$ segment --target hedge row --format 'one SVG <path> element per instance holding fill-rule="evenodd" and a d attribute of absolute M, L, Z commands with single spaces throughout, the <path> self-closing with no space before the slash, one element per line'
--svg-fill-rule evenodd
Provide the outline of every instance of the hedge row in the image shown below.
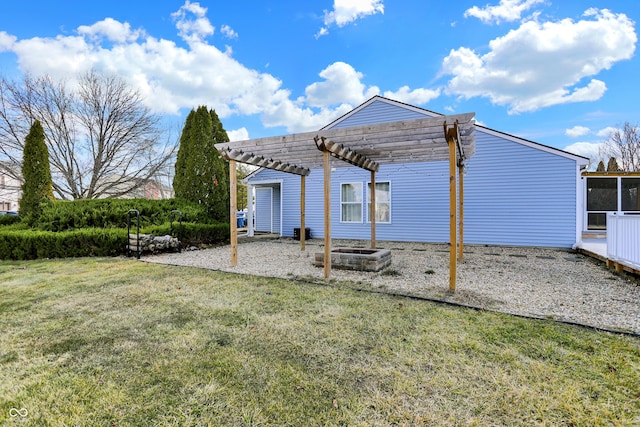
<path fill-rule="evenodd" d="M 209 244 L 228 243 L 230 239 L 230 225 L 220 223 L 214 224 L 183 223 L 181 233 L 178 228 L 178 224 L 174 222 L 173 227 L 168 223 L 161 225 L 143 228 L 141 232 L 147 234 L 153 234 L 158 236 L 163 235 L 170 235 L 180 238 L 183 247 L 194 246 L 202 244 Z"/>
<path fill-rule="evenodd" d="M 126 244 L 126 230 L 116 229 L 89 229 L 63 232 L 52 232 L 32 230 L 0 230 L 0 259 L 24 260 L 46 258 L 57 258 L 95 256 L 115 256 L 125 252 L 124 248 Z"/>
<path fill-rule="evenodd" d="M 130 209 L 139 210 L 141 226 L 159 225 L 169 222 L 172 216 L 177 220 L 178 213 L 171 214 L 173 210 L 180 210 L 183 222 L 188 222 L 209 224 L 214 223 L 203 206 L 177 199 L 154 200 L 140 199 L 91 199 L 93 200 L 53 201 L 43 206 L 43 210 L 37 221 L 32 225 L 37 229 L 45 231 L 62 231 L 89 228 L 127 228 L 127 215 Z"/>
<path fill-rule="evenodd" d="M 16 215 L 0 215 L 0 226 L 3 226 L 15 224 L 21 221 L 21 217 L 20 217 Z"/>
<path fill-rule="evenodd" d="M 126 229 L 111 228 L 107 229 L 85 229 L 57 232 L 33 230 L 19 230 L 7 228 L 0 230 L 0 259 L 7 260 L 26 260 L 46 258 L 57 258 L 99 256 L 112 256 L 125 255 L 127 251 L 127 234 Z M 182 239 L 183 247 L 201 244 L 214 244 L 228 242 L 229 238 L 229 224 L 199 224 L 183 223 L 183 230 Z M 170 234 L 169 223 L 142 229 L 141 232 L 159 235 Z M 177 236 L 177 229 L 172 235 Z"/>

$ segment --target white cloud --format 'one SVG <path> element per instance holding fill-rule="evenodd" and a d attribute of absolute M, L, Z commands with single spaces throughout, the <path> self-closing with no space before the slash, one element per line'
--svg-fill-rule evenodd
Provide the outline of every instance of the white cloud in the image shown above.
<path fill-rule="evenodd" d="M 328 34 L 328 27 L 335 24 L 339 27 L 345 26 L 357 20 L 370 15 L 374 15 L 378 13 L 384 14 L 384 6 L 382 0 L 334 0 L 334 6 L 332 11 L 325 11 L 324 20 L 325 27 L 321 28 L 315 38 Z"/>
<path fill-rule="evenodd" d="M 80 26 L 77 30 L 78 34 L 85 35 L 94 40 L 99 40 L 103 35 L 108 40 L 118 43 L 133 42 L 145 34 L 140 30 L 132 31 L 129 23 L 121 23 L 111 18 L 107 18 L 90 26 Z"/>
<path fill-rule="evenodd" d="M 436 98 L 441 95 L 441 90 L 437 89 L 433 90 L 429 89 L 420 88 L 412 90 L 407 86 L 403 86 L 394 92 L 390 91 L 385 91 L 384 94 L 385 97 L 400 101 L 405 103 L 417 105 L 423 105 Z"/>
<path fill-rule="evenodd" d="M 608 138 L 611 134 L 619 129 L 615 127 L 607 127 L 602 129 L 596 133 L 599 137 Z"/>
<path fill-rule="evenodd" d="M 454 50 L 443 60 L 442 74 L 452 75 L 445 92 L 467 98 L 479 96 L 489 98 L 494 104 L 508 105 L 510 113 L 533 111 L 549 106 L 574 102 L 594 101 L 600 98 L 606 90 L 606 85 L 603 81 L 593 78 L 586 80 L 611 67 L 617 62 L 632 58 L 637 40 L 633 21 L 623 14 L 615 14 L 607 10 L 588 9 L 584 15 L 584 19 L 576 22 L 566 19 L 556 22 L 543 22 L 529 21 L 502 37 L 496 38 L 489 43 L 490 51 L 482 56 L 465 46 Z"/>
<path fill-rule="evenodd" d="M 464 17 L 473 16 L 485 23 L 499 23 L 502 21 L 512 22 L 513 21 L 520 20 L 523 13 L 537 4 L 544 2 L 546 0 L 501 0 L 497 6 L 486 5 L 483 9 L 475 6 L 465 11 Z"/>
<path fill-rule="evenodd" d="M 228 25 L 222 25 L 220 28 L 221 33 L 225 35 L 227 37 L 232 39 L 236 39 L 238 38 L 238 34 Z"/>
<path fill-rule="evenodd" d="M 307 105 L 314 107 L 320 107 L 345 103 L 349 103 L 353 105 L 357 105 L 369 98 L 378 94 L 380 90 L 375 86 L 367 88 L 361 81 L 363 77 L 362 73 L 358 72 L 349 64 L 342 62 L 335 62 L 321 71 L 319 75 L 324 81 L 311 84 L 305 90 Z"/>
<path fill-rule="evenodd" d="M 12 50 L 14 45 L 17 40 L 18 39 L 14 36 L 9 34 L 3 31 L 0 31 L 0 52 Z"/>
<path fill-rule="evenodd" d="M 224 52 L 203 40 L 198 35 L 208 34 L 213 27 L 204 14 L 206 9 L 188 1 L 173 15 L 179 33 L 187 38 L 188 47 L 181 47 L 171 40 L 155 38 L 139 30 L 131 31 L 129 24 L 107 19 L 93 25 L 79 27 L 77 35 L 17 40 L 12 36 L 4 34 L 0 40 L 8 40 L 2 43 L 17 55 L 21 70 L 37 76 L 47 74 L 55 78 L 65 78 L 94 68 L 100 71 L 116 73 L 140 91 L 148 107 L 157 113 L 178 114 L 181 108 L 190 108 L 195 105 L 208 105 L 215 109 L 222 118 L 234 114 L 260 114 L 269 109 L 271 103 L 288 97 L 289 93 L 281 88 L 282 82 L 271 75 L 250 69 L 232 58 L 229 50 Z M 103 36 L 118 44 L 102 46 Z M 199 21 L 197 25 L 190 24 Z"/>
<path fill-rule="evenodd" d="M 564 150 L 581 156 L 589 158 L 592 163 L 596 162 L 600 160 L 600 151 L 601 143 L 583 142 L 576 142 L 565 147 Z"/>
<path fill-rule="evenodd" d="M 173 13 L 172 16 L 176 22 L 176 25 L 179 31 L 179 35 L 187 42 L 202 42 L 206 37 L 214 34 L 214 28 L 206 17 L 207 8 L 203 7 L 197 2 L 191 4 L 190 0 L 186 0 L 185 4 L 176 12 Z"/>
<path fill-rule="evenodd" d="M 573 128 L 567 129 L 565 130 L 565 134 L 570 137 L 575 138 L 586 135 L 590 133 L 590 129 L 586 127 L 582 126 L 574 126 Z"/>
<path fill-rule="evenodd" d="M 249 134 L 248 130 L 244 127 L 234 130 L 227 131 L 227 135 L 229 138 L 231 142 L 236 141 L 241 141 L 248 140 L 249 138 Z"/>

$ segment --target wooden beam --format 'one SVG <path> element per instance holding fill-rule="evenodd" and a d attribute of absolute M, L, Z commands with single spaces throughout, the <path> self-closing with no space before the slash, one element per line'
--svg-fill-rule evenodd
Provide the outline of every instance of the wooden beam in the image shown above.
<path fill-rule="evenodd" d="M 457 191 L 456 180 L 456 143 L 445 121 L 444 128 L 447 137 L 449 148 L 450 201 L 450 237 L 449 241 L 450 247 L 450 271 L 449 290 L 455 293 L 457 270 L 457 199 L 456 195 Z"/>
<path fill-rule="evenodd" d="M 329 280 L 331 269 L 331 196 L 330 191 L 331 183 L 330 156 L 327 150 L 323 151 L 324 175 L 324 245 L 325 243 L 324 252 L 324 278 Z"/>
<path fill-rule="evenodd" d="M 459 233 L 458 260 L 462 261 L 464 254 L 463 255 L 464 247 L 464 163 L 462 159 L 458 159 L 458 170 L 459 188 L 458 192 L 459 208 Z"/>
<path fill-rule="evenodd" d="M 300 205 L 300 250 L 305 251 L 306 232 L 305 231 L 305 186 L 306 176 L 301 174 L 301 182 Z"/>
<path fill-rule="evenodd" d="M 220 151 L 223 158 L 229 161 L 235 161 L 256 166 L 299 175 L 308 175 L 311 171 L 307 168 L 271 159 L 266 159 L 262 156 L 256 155 L 252 153 L 248 153 L 241 150 L 227 148 Z"/>
<path fill-rule="evenodd" d="M 371 171 L 371 187 L 370 191 L 371 207 L 370 215 L 371 229 L 371 246 L 370 244 L 371 249 L 375 249 L 377 244 L 376 239 L 376 218 L 377 214 L 376 203 L 376 183 L 375 176 L 376 172 Z"/>
<path fill-rule="evenodd" d="M 229 163 L 230 187 L 230 231 L 231 253 L 231 266 L 237 266 L 237 220 L 236 216 L 237 208 L 237 185 L 236 162 L 235 160 L 230 160 Z"/>
<path fill-rule="evenodd" d="M 327 139 L 324 137 L 315 137 L 314 139 L 317 148 L 321 151 L 330 153 L 334 157 L 358 167 L 375 172 L 379 170 L 379 164 L 376 162 L 358 153 L 350 148 L 344 146 Z"/>

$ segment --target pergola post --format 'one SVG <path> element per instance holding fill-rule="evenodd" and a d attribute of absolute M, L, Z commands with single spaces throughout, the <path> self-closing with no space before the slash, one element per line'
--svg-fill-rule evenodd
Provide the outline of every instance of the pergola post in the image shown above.
<path fill-rule="evenodd" d="M 306 176 L 301 174 L 301 182 L 300 205 L 300 250 L 305 251 L 306 232 L 305 225 L 305 186 Z"/>
<path fill-rule="evenodd" d="M 455 142 L 449 133 L 446 123 L 445 124 L 445 133 L 449 149 L 450 197 L 450 237 L 449 241 L 450 247 L 450 267 L 449 290 L 455 293 L 457 269 L 457 208 L 456 161 L 456 147 Z"/>
<path fill-rule="evenodd" d="M 327 279 L 330 277 L 331 267 L 331 197 L 330 191 L 331 183 L 330 157 L 329 152 L 325 150 L 323 153 L 324 175 L 324 278 Z"/>
<path fill-rule="evenodd" d="M 231 254 L 231 266 L 237 266 L 237 190 L 236 192 L 237 187 L 236 160 L 230 160 L 229 163 L 230 187 L 230 232 Z"/>
<path fill-rule="evenodd" d="M 371 231 L 371 241 L 370 245 L 371 249 L 376 249 L 376 215 L 377 217 L 376 210 L 376 190 L 375 171 L 371 171 L 371 187 L 370 191 L 371 207 L 370 213 Z"/>
<path fill-rule="evenodd" d="M 458 260 L 463 260 L 464 240 L 464 164 L 461 158 L 458 162 L 458 169 L 459 189 L 458 193 L 459 203 L 459 234 L 458 238 L 459 242 L 458 251 Z"/>

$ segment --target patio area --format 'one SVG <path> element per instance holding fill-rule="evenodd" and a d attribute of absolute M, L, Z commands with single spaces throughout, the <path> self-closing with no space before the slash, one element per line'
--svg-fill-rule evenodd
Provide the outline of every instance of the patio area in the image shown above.
<path fill-rule="evenodd" d="M 458 304 L 476 308 L 536 318 L 551 319 L 615 331 L 630 332 L 640 334 L 640 282 L 623 275 L 617 275 L 608 270 L 603 263 L 573 251 L 558 249 L 489 246 L 465 246 L 464 260 L 458 264 L 458 285 L 455 293 L 449 293 L 449 245 L 399 242 L 379 242 L 378 247 L 392 250 L 392 265 L 379 272 L 334 270 L 330 282 L 323 279 L 323 269 L 313 265 L 315 253 L 324 250 L 323 242 L 316 239 L 308 240 L 306 250 L 301 253 L 299 243 L 289 238 L 244 240 L 238 246 L 238 266 L 230 266 L 230 247 L 226 246 L 178 253 L 143 256 L 142 261 L 201 268 L 243 274 L 309 281 L 324 285 L 328 284 L 376 292 L 410 296 Z M 333 240 L 333 247 L 366 247 L 366 241 Z"/>

